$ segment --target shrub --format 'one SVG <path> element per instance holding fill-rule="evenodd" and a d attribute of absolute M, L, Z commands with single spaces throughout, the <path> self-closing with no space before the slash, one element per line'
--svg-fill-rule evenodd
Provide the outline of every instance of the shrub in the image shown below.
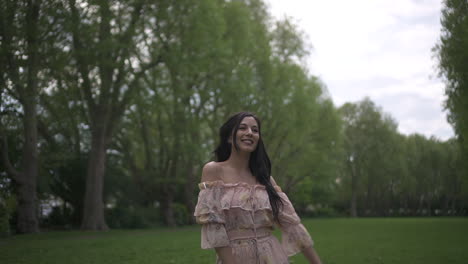
<path fill-rule="evenodd" d="M 128 228 L 132 229 L 141 228 L 147 228 L 159 226 L 161 225 L 161 217 L 159 213 L 159 209 L 151 207 L 131 206 L 125 207 L 121 206 L 117 206 L 113 208 L 106 211 L 106 221 L 110 228 Z"/>
<path fill-rule="evenodd" d="M 49 228 L 63 228 L 67 229 L 71 228 L 72 217 L 72 213 L 73 213 L 72 209 L 68 207 L 58 206 L 54 206 L 52 209 L 51 213 L 43 220 L 43 225 Z"/>
<path fill-rule="evenodd" d="M 11 234 L 10 221 L 11 218 L 16 209 L 16 200 L 15 196 L 11 195 L 2 195 L 0 198 L 0 237 L 4 237 L 9 235 Z"/>
<path fill-rule="evenodd" d="M 190 216 L 188 210 L 186 206 L 180 203 L 175 203 L 171 206 L 173 206 L 174 217 L 176 224 L 176 225 L 180 226 L 181 225 L 185 225 L 189 224 L 190 218 L 189 219 Z"/>

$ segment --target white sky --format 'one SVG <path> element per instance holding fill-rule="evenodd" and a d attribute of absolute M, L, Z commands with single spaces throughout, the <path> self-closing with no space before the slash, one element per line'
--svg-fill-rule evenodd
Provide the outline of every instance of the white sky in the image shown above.
<path fill-rule="evenodd" d="M 288 16 L 308 37 L 307 41 L 314 47 L 307 62 L 312 74 L 320 77 L 326 85 L 335 104 L 339 106 L 346 102 L 355 102 L 368 96 L 387 113 L 397 120 L 400 132 L 405 134 L 418 133 L 445 140 L 454 135 L 453 130 L 446 120 L 446 114 L 443 110 L 442 104 L 444 99 L 444 85 L 436 73 L 436 61 L 433 57 L 431 50 L 440 35 L 440 14 L 441 0 L 266 0 L 272 15 L 278 19 Z"/>

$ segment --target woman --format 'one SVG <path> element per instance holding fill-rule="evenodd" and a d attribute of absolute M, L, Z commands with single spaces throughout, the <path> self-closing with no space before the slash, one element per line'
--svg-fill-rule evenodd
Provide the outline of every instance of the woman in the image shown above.
<path fill-rule="evenodd" d="M 313 247 L 313 242 L 305 228 L 302 224 L 287 196 L 281 190 L 270 175 L 271 165 L 261 137 L 260 121 L 254 114 L 247 112 L 241 112 L 232 116 L 220 129 L 220 145 L 215 149 L 216 162 L 208 162 L 203 169 L 197 206 L 194 214 L 198 223 L 202 224 L 201 245 L 203 249 L 214 248 L 217 254 L 217 263 L 228 264 L 234 263 L 249 264 L 254 263 L 283 264 L 288 263 L 288 257 L 301 251 L 310 263 L 317 264 L 322 263 Z M 275 224 L 282 230 L 282 244 L 271 233 Z"/>

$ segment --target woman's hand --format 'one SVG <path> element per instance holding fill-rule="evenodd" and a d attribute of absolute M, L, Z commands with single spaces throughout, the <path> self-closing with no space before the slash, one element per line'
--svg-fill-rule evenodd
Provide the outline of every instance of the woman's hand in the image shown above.
<path fill-rule="evenodd" d="M 322 264 L 322 263 L 318 255 L 315 250 L 312 246 L 308 247 L 301 251 L 309 262 L 311 264 Z"/>
<path fill-rule="evenodd" d="M 222 261 L 223 264 L 235 264 L 234 256 L 233 256 L 231 247 L 227 246 L 229 247 L 216 247 L 215 249 L 218 256 Z"/>

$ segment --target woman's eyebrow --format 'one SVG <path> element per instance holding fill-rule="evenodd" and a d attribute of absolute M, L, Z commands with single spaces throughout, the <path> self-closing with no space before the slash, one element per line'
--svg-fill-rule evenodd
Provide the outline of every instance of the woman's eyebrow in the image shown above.
<path fill-rule="evenodd" d="M 246 123 L 243 123 L 239 124 L 239 126 L 243 125 L 248 126 Z M 252 127 L 257 127 L 257 125 L 253 125 Z"/>
<path fill-rule="evenodd" d="M 240 123 L 242 124 L 239 124 L 239 127 L 244 126 L 248 126 L 248 125 L 244 123 Z M 258 129 L 258 126 L 257 125 L 253 125 L 252 128 Z"/>

